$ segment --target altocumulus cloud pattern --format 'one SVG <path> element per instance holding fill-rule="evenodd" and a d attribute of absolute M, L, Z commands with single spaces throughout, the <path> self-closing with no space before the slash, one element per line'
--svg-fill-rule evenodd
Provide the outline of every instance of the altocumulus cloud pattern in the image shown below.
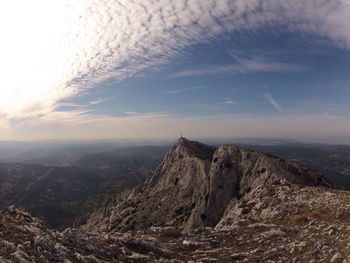
<path fill-rule="evenodd" d="M 0 113 L 2 117 L 10 119 L 42 115 L 53 111 L 63 99 L 75 96 L 99 82 L 111 78 L 121 80 L 132 76 L 142 70 L 165 63 L 179 55 L 185 47 L 214 40 L 223 34 L 232 34 L 236 31 L 243 29 L 253 30 L 270 26 L 319 35 L 339 46 L 350 49 L 350 5 L 348 0 L 207 0 L 133 0 L 90 0 L 70 1 L 66 0 L 48 1 L 39 0 L 27 1 L 4 1 L 0 5 L 1 13 L 0 20 L 2 36 L 5 40 L 0 45 L 2 59 L 0 68 L 4 76 L 0 81 L 1 86 L 0 95 Z"/>

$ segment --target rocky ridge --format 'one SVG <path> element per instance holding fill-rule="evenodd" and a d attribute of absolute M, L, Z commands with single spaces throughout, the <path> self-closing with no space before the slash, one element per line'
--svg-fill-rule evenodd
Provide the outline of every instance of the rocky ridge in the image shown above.
<path fill-rule="evenodd" d="M 77 229 L 67 229 L 62 232 L 48 229 L 40 220 L 27 213 L 12 206 L 0 212 L 0 263 L 53 263 L 57 262 L 72 263 L 96 263 L 119 262 L 172 262 L 170 252 L 160 244 L 157 244 L 149 238 L 145 237 L 141 239 L 129 234 L 117 234 L 109 236 L 85 234 Z"/>
<path fill-rule="evenodd" d="M 157 169 L 155 175 L 151 177 L 141 186 L 123 196 L 119 196 L 106 207 L 96 212 L 81 229 L 92 232 L 126 231 L 136 229 L 144 229 L 154 226 L 170 226 L 183 228 L 187 232 L 206 227 L 215 227 L 219 229 L 225 226 L 228 221 L 239 219 L 236 215 L 242 202 L 248 202 L 269 195 L 279 187 L 287 186 L 295 187 L 316 185 L 331 188 L 332 184 L 326 177 L 315 171 L 285 160 L 236 146 L 226 145 L 216 148 L 199 143 L 190 141 L 184 138 L 180 138 Z M 262 215 L 255 214 L 258 221 Z M 243 213 L 251 213 L 250 209 Z"/>

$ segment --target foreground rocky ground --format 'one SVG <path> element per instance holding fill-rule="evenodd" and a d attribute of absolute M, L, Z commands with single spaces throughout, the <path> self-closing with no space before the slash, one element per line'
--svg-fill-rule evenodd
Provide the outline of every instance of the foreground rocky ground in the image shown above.
<path fill-rule="evenodd" d="M 38 219 L 34 218 L 27 213 L 12 207 L 0 213 L 0 262 L 62 262 L 66 263 L 73 262 L 89 263 L 106 262 L 284 262 L 305 262 L 309 263 L 318 262 L 350 262 L 350 193 L 328 189 L 311 187 L 279 186 L 265 198 L 248 202 L 241 201 L 236 208 L 236 219 L 229 221 L 231 215 L 225 215 L 225 220 L 215 228 L 208 227 L 189 233 L 182 233 L 181 229 L 170 227 L 152 227 L 146 230 L 92 234 L 85 234 L 76 229 L 67 229 L 62 232 L 54 231 L 46 228 Z"/>

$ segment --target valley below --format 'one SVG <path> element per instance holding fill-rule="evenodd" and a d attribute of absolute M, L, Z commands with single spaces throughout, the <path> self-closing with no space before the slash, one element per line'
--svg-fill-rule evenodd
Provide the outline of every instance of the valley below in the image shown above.
<path fill-rule="evenodd" d="M 161 161 L 168 147 L 136 147 L 116 151 L 97 153 L 85 155 L 70 161 L 60 161 L 56 164 L 41 164 L 41 159 L 36 160 L 40 164 L 6 163 L 0 164 L 0 210 L 14 204 L 19 207 L 42 219 L 50 227 L 58 229 L 81 224 L 88 215 L 112 196 L 142 183 L 147 177 L 151 175 L 156 167 Z"/>

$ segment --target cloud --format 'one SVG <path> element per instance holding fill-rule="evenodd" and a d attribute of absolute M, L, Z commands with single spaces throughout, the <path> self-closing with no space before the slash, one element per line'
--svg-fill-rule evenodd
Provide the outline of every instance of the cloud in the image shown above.
<path fill-rule="evenodd" d="M 283 113 L 284 112 L 283 108 L 279 105 L 273 97 L 272 94 L 269 93 L 262 96 L 276 109 L 279 113 Z"/>
<path fill-rule="evenodd" d="M 124 113 L 127 113 L 125 114 L 132 115 L 138 115 L 139 113 L 132 111 L 128 111 Z"/>
<path fill-rule="evenodd" d="M 101 99 L 103 98 L 94 100 L 84 103 L 80 103 L 66 102 L 62 102 L 59 104 L 60 108 L 64 107 L 75 108 L 87 108 L 91 106 L 93 106 L 99 104 L 108 100 L 109 99 Z"/>
<path fill-rule="evenodd" d="M 99 104 L 107 100 L 108 99 L 97 99 L 95 100 L 91 101 L 90 100 L 89 105 L 94 105 Z"/>
<path fill-rule="evenodd" d="M 6 118 L 20 118 L 48 114 L 57 108 L 61 100 L 75 96 L 102 81 L 111 78 L 119 80 L 132 76 L 145 69 L 168 62 L 180 54 L 184 48 L 195 44 L 209 42 L 224 34 L 246 29 L 257 29 L 268 26 L 280 26 L 288 30 L 316 34 L 332 41 L 337 45 L 350 49 L 350 6 L 348 1 L 334 0 L 284 0 L 176 0 L 143 1 L 105 0 L 58 0 L 54 1 L 36 0 L 30 1 L 20 0 L 18 1 L 2 1 L 0 5 L 0 30 L 2 40 L 0 44 L 0 71 L 2 72 L 0 96 L 0 114 Z M 293 70 L 294 66 L 273 62 L 269 64 L 253 61 L 242 61 L 239 69 L 233 65 L 215 69 L 220 73 L 243 70 L 250 71 L 270 71 L 281 67 L 282 71 Z M 195 71 L 191 74 L 203 74 L 203 71 Z"/>
<path fill-rule="evenodd" d="M 223 104 L 230 104 L 228 105 L 236 104 L 236 101 L 232 100 L 231 98 L 227 98 L 224 102 Z"/>
<path fill-rule="evenodd" d="M 257 72 L 299 72 L 307 70 L 305 66 L 292 63 L 277 62 L 269 61 L 263 58 L 259 57 L 259 58 L 250 59 L 246 59 L 240 58 L 237 64 L 231 64 L 222 66 L 220 65 L 214 65 L 203 68 L 186 70 L 177 72 L 170 76 L 174 78 L 192 76 L 207 75 L 230 74 L 240 73 Z"/>
<path fill-rule="evenodd" d="M 167 94 L 174 94 L 186 92 L 200 89 L 202 89 L 205 87 L 194 87 L 190 88 L 186 88 L 171 90 L 164 92 Z"/>
<path fill-rule="evenodd" d="M 65 107 L 86 107 L 90 104 L 82 104 L 67 102 L 63 102 L 65 103 L 60 103 L 60 106 Z"/>

